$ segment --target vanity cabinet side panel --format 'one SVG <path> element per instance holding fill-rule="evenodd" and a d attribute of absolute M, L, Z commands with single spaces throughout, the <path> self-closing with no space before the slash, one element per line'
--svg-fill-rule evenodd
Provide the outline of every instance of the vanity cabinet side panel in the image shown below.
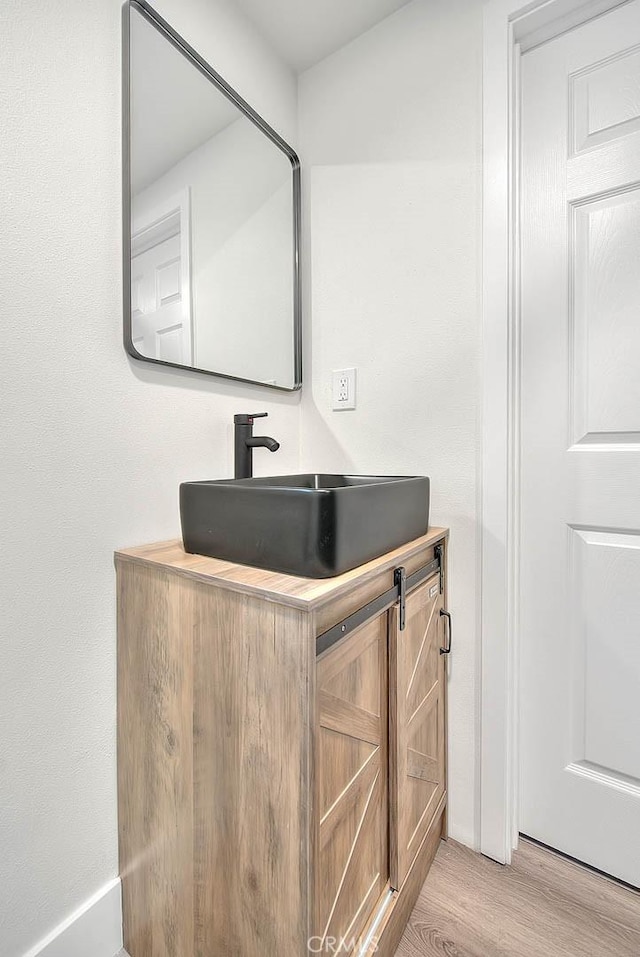
<path fill-rule="evenodd" d="M 193 768 L 192 755 L 193 653 L 190 630 L 183 625 L 194 615 L 192 592 L 183 589 L 169 572 L 117 560 L 118 646 L 118 758 L 119 848 L 123 900 L 124 944 L 131 957 L 185 957 L 193 952 L 193 821 L 192 800 Z"/>
<path fill-rule="evenodd" d="M 194 807 L 195 957 L 263 957 L 268 954 L 304 955 L 309 932 L 310 808 L 310 715 L 315 648 L 308 612 L 195 582 L 197 615 L 193 623 L 195 665 L 194 682 Z"/>

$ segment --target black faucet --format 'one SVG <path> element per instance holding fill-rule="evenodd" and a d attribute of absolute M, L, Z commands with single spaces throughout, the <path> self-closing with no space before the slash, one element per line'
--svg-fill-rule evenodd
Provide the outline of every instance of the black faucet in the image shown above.
<path fill-rule="evenodd" d="M 244 478 L 251 478 L 253 473 L 253 448 L 263 447 L 272 452 L 277 451 L 280 446 L 278 442 L 269 436 L 253 436 L 253 423 L 255 418 L 267 417 L 268 413 L 260 413 L 258 414 L 234 414 L 234 430 L 235 434 L 234 445 L 235 454 L 234 469 L 234 475 L 235 479 Z"/>

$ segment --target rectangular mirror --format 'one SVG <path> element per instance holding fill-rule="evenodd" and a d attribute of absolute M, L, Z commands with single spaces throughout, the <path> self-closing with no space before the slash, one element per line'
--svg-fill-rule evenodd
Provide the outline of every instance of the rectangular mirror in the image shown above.
<path fill-rule="evenodd" d="M 299 263 L 300 219 L 300 175 L 298 158 L 292 148 L 143 0 L 130 0 L 123 9 L 124 63 L 124 344 L 134 358 L 292 391 L 301 385 L 301 317 Z"/>

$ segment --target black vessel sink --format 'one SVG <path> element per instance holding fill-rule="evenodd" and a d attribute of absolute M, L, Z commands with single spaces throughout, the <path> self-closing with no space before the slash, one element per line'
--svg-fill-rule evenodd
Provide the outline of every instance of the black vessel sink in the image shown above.
<path fill-rule="evenodd" d="M 189 552 L 310 578 L 323 578 L 338 575 L 424 534 L 428 529 L 430 484 L 428 477 L 414 477 L 301 474 L 275 477 L 183 483 L 180 487 L 180 507 L 184 548 Z"/>

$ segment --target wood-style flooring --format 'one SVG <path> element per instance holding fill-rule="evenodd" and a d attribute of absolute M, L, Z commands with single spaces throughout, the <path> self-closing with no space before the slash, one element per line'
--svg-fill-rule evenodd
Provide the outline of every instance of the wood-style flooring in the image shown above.
<path fill-rule="evenodd" d="M 528 841 L 522 841 L 511 867 L 503 867 L 450 840 L 441 844 L 395 957 L 560 957 L 640 957 L 640 894 Z"/>
<path fill-rule="evenodd" d="M 503 867 L 450 840 L 441 844 L 395 957 L 640 957 L 640 894 L 527 841 L 522 841 L 511 867 Z M 124 951 L 117 957 L 128 957 Z"/>

